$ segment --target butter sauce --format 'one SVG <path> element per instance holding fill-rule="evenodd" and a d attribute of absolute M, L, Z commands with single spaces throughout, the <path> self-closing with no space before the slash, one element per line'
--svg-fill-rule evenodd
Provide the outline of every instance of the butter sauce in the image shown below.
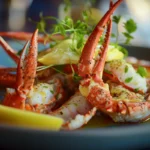
<path fill-rule="evenodd" d="M 148 124 L 150 123 L 150 119 L 147 120 L 143 122 L 137 123 L 117 123 L 113 122 L 113 121 L 109 116 L 102 114 L 100 115 L 95 115 L 82 129 L 97 128 L 112 127 L 123 126 L 127 126 L 128 124 L 128 126 L 141 124 L 145 124 L 149 123 Z"/>
<path fill-rule="evenodd" d="M 103 114 L 99 115 L 95 115 L 83 128 L 85 129 L 90 128 L 99 128 L 103 127 L 116 126 L 119 124 L 114 122 L 113 122 L 111 118 L 110 117 Z"/>

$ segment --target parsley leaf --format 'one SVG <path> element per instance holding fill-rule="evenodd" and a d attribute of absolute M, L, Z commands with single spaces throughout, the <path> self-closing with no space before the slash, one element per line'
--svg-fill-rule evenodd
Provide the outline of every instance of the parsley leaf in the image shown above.
<path fill-rule="evenodd" d="M 127 83 L 128 83 L 134 78 L 132 77 L 128 77 L 130 78 L 126 78 L 125 81 Z"/>
<path fill-rule="evenodd" d="M 44 88 L 48 88 L 48 86 L 43 86 Z"/>
<path fill-rule="evenodd" d="M 125 69 L 125 73 L 129 72 L 128 71 L 128 66 L 126 66 Z"/>
<path fill-rule="evenodd" d="M 133 36 L 131 36 L 128 32 L 123 32 L 123 34 L 126 38 L 125 44 L 129 44 L 131 40 L 132 38 L 133 40 Z"/>
<path fill-rule="evenodd" d="M 49 91 L 53 94 L 54 94 L 54 91 L 52 90 Z"/>
<path fill-rule="evenodd" d="M 119 24 L 121 18 L 120 14 L 119 16 L 113 16 L 113 22 L 116 22 L 114 23 Z"/>
<path fill-rule="evenodd" d="M 132 39 L 134 39 L 134 37 L 130 34 L 136 31 L 137 30 L 137 26 L 133 19 L 130 19 L 128 20 L 124 23 L 124 27 L 126 31 L 127 32 L 123 32 L 123 36 L 124 35 L 126 39 L 125 44 L 129 44 Z"/>
<path fill-rule="evenodd" d="M 106 70 L 103 71 L 109 74 L 112 74 L 112 72 L 108 70 L 104 69 Z"/>
<path fill-rule="evenodd" d="M 111 33 L 111 37 L 114 38 L 117 36 L 113 33 Z"/>
<path fill-rule="evenodd" d="M 136 31 L 137 30 L 137 26 L 133 19 L 131 19 L 127 20 L 124 24 L 124 26 L 126 30 L 128 33 L 132 33 Z"/>
<path fill-rule="evenodd" d="M 71 5 L 71 1 L 69 0 L 64 0 L 65 8 L 64 6 L 64 10 L 66 13 L 69 9 Z"/>
<path fill-rule="evenodd" d="M 113 16 L 113 22 L 117 24 L 117 32 L 115 36 L 113 34 L 113 37 L 116 37 L 116 43 L 118 43 L 119 35 L 119 30 L 118 25 L 121 19 L 121 18 L 120 14 L 119 16 Z"/>
<path fill-rule="evenodd" d="M 137 92 L 139 91 L 139 88 L 135 88 L 134 91 Z"/>
<path fill-rule="evenodd" d="M 139 68 L 138 66 L 137 73 L 142 77 L 146 77 L 147 76 L 147 72 L 146 68 L 145 68 L 141 66 Z"/>
<path fill-rule="evenodd" d="M 123 36 L 124 35 L 126 39 L 125 44 L 129 44 L 132 39 L 134 38 L 131 34 L 137 30 L 137 26 L 133 19 L 131 19 L 127 20 L 124 24 L 125 32 L 123 32 Z M 120 14 L 119 16 L 113 16 L 113 21 L 117 26 L 117 31 L 116 36 L 113 34 L 112 37 L 116 37 L 116 42 L 117 44 L 118 42 L 119 36 L 119 32 L 118 25 L 121 19 L 121 18 Z"/>
<path fill-rule="evenodd" d="M 84 11 L 83 10 L 82 15 L 84 21 L 88 21 L 89 19 L 89 12 L 88 11 Z"/>

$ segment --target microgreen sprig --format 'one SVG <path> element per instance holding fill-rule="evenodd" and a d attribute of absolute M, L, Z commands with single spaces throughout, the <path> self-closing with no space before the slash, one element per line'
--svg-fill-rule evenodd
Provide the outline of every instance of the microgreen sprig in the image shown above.
<path fill-rule="evenodd" d="M 133 33 L 137 30 L 137 26 L 134 20 L 132 19 L 127 20 L 125 23 L 124 21 L 124 26 L 125 32 L 122 33 L 126 39 L 124 43 L 127 44 L 129 44 L 130 43 L 132 39 L 134 39 L 133 35 L 132 37 L 132 33 Z M 118 43 L 119 35 L 119 30 L 118 26 L 121 20 L 121 16 L 120 15 L 118 16 L 113 16 L 113 21 L 117 26 L 117 31 L 116 36 L 113 32 L 112 37 L 116 37 L 116 43 Z"/>
<path fill-rule="evenodd" d="M 64 11 L 67 12 L 71 6 L 71 1 L 69 0 L 64 0 L 65 8 L 64 6 Z"/>
<path fill-rule="evenodd" d="M 43 66 L 45 65 L 41 66 L 38 66 L 37 68 L 37 72 L 40 71 L 47 69 L 52 67 L 54 65 Z"/>
<path fill-rule="evenodd" d="M 112 38 L 113 37 L 116 37 L 116 43 L 118 43 L 119 34 L 119 30 L 118 25 L 121 19 L 121 18 L 120 14 L 119 16 L 113 16 L 113 22 L 117 24 L 117 31 L 116 36 L 114 35 L 116 34 L 112 34 Z"/>
<path fill-rule="evenodd" d="M 72 71 L 72 75 L 73 79 L 75 82 L 79 82 L 81 80 L 81 76 L 78 75 L 75 71 L 72 65 L 70 64 Z"/>
<path fill-rule="evenodd" d="M 72 18 L 67 16 L 62 20 L 60 20 L 54 17 L 49 16 L 45 17 L 44 18 L 41 12 L 40 17 L 40 21 L 38 22 L 33 22 L 37 24 L 37 28 L 38 28 L 40 32 L 44 33 L 48 37 L 52 37 L 52 35 L 59 34 L 63 35 L 66 39 L 72 38 L 73 42 L 71 48 L 72 50 L 77 51 L 82 48 L 83 48 L 85 41 L 85 35 L 89 35 L 92 31 L 93 29 L 94 28 L 87 23 L 88 22 L 89 12 L 85 11 L 84 10 L 82 14 L 83 20 L 84 21 L 78 20 L 75 22 Z M 50 31 L 50 33 L 46 31 L 48 31 L 46 28 L 48 27 L 47 22 L 48 19 L 52 19 L 56 21 L 56 22 L 55 26 L 54 24 L 52 30 L 48 30 Z M 56 43 L 57 45 L 57 42 Z"/>
<path fill-rule="evenodd" d="M 137 26 L 133 19 L 131 19 L 127 20 L 124 24 L 124 27 L 126 31 L 127 32 L 123 32 L 123 34 L 126 38 L 125 44 L 129 44 L 132 39 L 134 39 L 134 36 L 133 38 L 132 33 L 136 31 L 137 30 Z"/>

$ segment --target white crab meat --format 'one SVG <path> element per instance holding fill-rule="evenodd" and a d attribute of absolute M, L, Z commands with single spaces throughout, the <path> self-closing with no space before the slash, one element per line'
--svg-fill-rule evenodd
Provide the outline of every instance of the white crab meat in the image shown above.
<path fill-rule="evenodd" d="M 118 85 L 114 83 L 109 83 L 110 87 L 110 92 L 113 97 L 113 101 L 117 101 L 118 103 L 118 107 L 120 107 L 120 108 L 124 105 L 126 107 L 127 111 L 126 113 L 117 112 L 113 112 L 108 114 L 115 122 L 139 122 L 143 120 L 144 120 L 149 117 L 150 113 L 150 105 L 149 101 L 145 99 L 145 95 L 142 95 L 138 93 L 132 92 L 127 89 L 126 89 L 120 85 Z"/>
<path fill-rule="evenodd" d="M 126 63 L 124 60 L 115 60 L 108 62 L 105 66 L 105 70 L 108 71 L 114 75 L 119 79 L 119 81 L 123 83 L 129 87 L 130 87 L 135 90 L 139 90 L 145 92 L 147 91 L 147 87 L 146 78 L 143 77 L 138 74 L 131 64 Z"/>
<path fill-rule="evenodd" d="M 38 84 L 33 86 L 33 87 L 30 91 L 28 95 L 28 96 L 27 100 L 30 105 L 43 104 L 50 104 L 54 96 L 53 93 L 54 88 L 53 84 L 42 83 L 38 83 Z"/>

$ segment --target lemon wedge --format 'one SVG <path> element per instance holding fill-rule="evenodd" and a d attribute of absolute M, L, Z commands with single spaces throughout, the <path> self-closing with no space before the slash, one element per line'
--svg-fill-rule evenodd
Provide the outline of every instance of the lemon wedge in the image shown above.
<path fill-rule="evenodd" d="M 106 58 L 106 62 L 110 62 L 108 61 L 123 59 L 124 58 L 124 54 L 116 47 L 113 45 L 109 45 L 108 48 L 108 50 Z M 99 52 L 99 49 L 101 45 L 97 45 L 99 46 L 96 48 L 95 56 L 96 58 Z"/>
<path fill-rule="evenodd" d="M 61 42 L 54 47 L 46 54 L 42 53 L 42 55 L 39 55 L 38 60 L 41 63 L 45 65 L 54 65 L 71 64 L 77 64 L 77 63 L 79 60 L 80 56 L 75 52 L 71 50 L 72 40 L 73 39 L 68 39 L 66 40 L 65 40 Z"/>
<path fill-rule="evenodd" d="M 72 50 L 71 49 L 72 43 L 73 45 L 73 40 L 71 39 L 67 39 L 62 41 L 52 48 L 45 52 L 43 51 L 38 57 L 38 61 L 43 64 L 46 65 L 56 65 L 73 64 L 77 64 L 80 58 L 80 54 Z M 106 59 L 107 62 L 110 61 L 118 59 L 122 59 L 124 58 L 124 54 L 120 51 L 118 47 L 114 45 L 109 45 L 108 47 L 108 51 Z M 95 57 L 99 54 L 98 53 L 100 45 L 96 48 Z M 74 40 L 74 44 L 76 44 L 77 41 Z M 80 51 L 82 51 L 81 49 Z"/>
<path fill-rule="evenodd" d="M 59 130 L 61 127 L 63 123 L 63 120 L 60 118 L 48 115 L 40 114 L 32 112 L 21 110 L 5 106 L 1 105 L 0 106 L 0 123 L 2 123 L 10 125 L 24 127 L 40 129 L 53 130 Z"/>
<path fill-rule="evenodd" d="M 111 45 L 108 47 L 108 51 L 106 59 L 107 63 L 109 61 L 115 60 L 122 59 L 124 58 L 124 54 L 120 51 L 118 51 L 120 50 L 115 47 Z"/>
<path fill-rule="evenodd" d="M 91 25 L 96 25 L 102 17 L 102 13 L 99 9 L 95 8 L 90 8 L 90 11 L 88 23 Z"/>

